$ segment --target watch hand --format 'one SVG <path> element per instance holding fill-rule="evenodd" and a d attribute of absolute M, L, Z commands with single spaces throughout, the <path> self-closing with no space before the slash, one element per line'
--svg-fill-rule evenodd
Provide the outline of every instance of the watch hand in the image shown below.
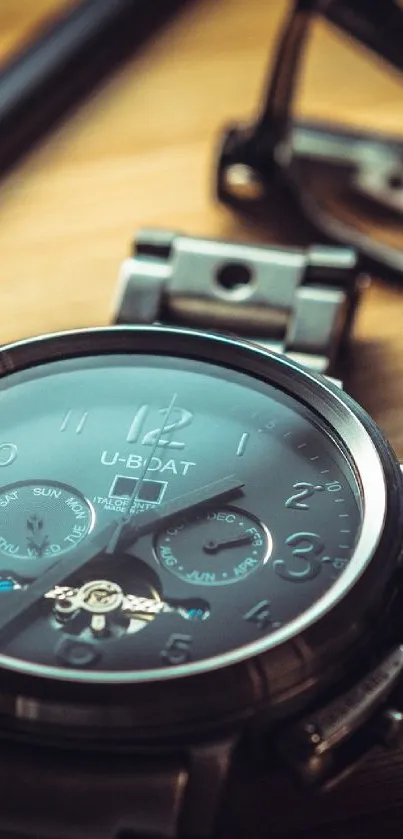
<path fill-rule="evenodd" d="M 115 531 L 120 526 L 120 522 L 114 521 L 91 539 L 89 543 L 81 544 L 76 550 L 73 556 L 69 554 L 57 561 L 43 574 L 27 588 L 17 592 L 12 592 L 13 596 L 2 601 L 2 606 L 0 614 L 0 640 L 6 641 L 25 628 L 25 624 L 29 622 L 32 610 L 36 607 L 37 601 L 41 600 L 47 593 L 72 575 L 84 569 L 91 561 L 104 552 L 106 546 L 108 546 Z"/>
<path fill-rule="evenodd" d="M 43 556 L 44 552 L 48 546 L 49 542 L 49 536 L 44 536 L 41 542 L 35 541 L 35 537 L 38 538 L 43 530 L 44 524 L 44 520 L 35 514 L 29 516 L 26 523 L 28 532 L 27 541 L 28 547 L 34 551 L 35 551 L 38 556 Z"/>
<path fill-rule="evenodd" d="M 218 552 L 222 549 L 238 546 L 242 546 L 253 542 L 253 536 L 247 533 L 231 538 L 226 539 L 228 540 L 218 541 L 210 540 L 205 543 L 202 549 L 207 553 L 213 554 Z"/>
<path fill-rule="evenodd" d="M 46 538 L 40 545 L 31 540 L 27 540 L 27 547 L 36 554 L 37 557 L 41 558 L 43 557 L 47 547 L 48 547 L 49 542 Z"/>
<path fill-rule="evenodd" d="M 10 601 L 7 609 L 5 602 L 0 617 L 0 639 L 7 635 L 12 637 L 15 632 L 21 631 L 32 610 L 48 591 L 61 583 L 66 579 L 84 568 L 101 553 L 114 553 L 119 543 L 122 530 L 132 518 L 125 515 L 120 521 L 112 523 L 98 534 L 92 538 L 89 544 L 78 547 L 73 556 L 68 555 L 51 566 L 49 570 L 44 573 L 17 597 Z M 162 427 L 157 433 L 155 442 L 128 504 L 129 508 L 140 492 L 150 462 L 160 444 L 162 434 L 166 431 L 177 396 L 175 392 L 168 407 Z M 33 526 L 36 527 L 36 521 Z"/>
<path fill-rule="evenodd" d="M 36 553 L 38 557 L 42 557 L 49 545 L 49 537 L 45 536 L 40 544 L 36 542 L 31 538 L 27 538 L 27 544 L 28 548 L 32 550 Z"/>
<path fill-rule="evenodd" d="M 113 554 L 120 543 L 121 537 L 123 532 L 126 527 L 137 514 L 130 515 L 130 510 L 134 501 L 138 498 L 151 462 L 161 442 L 161 437 L 167 429 L 172 411 L 176 402 L 177 394 L 175 393 L 172 398 L 166 411 L 165 419 L 161 428 L 156 434 L 156 438 L 149 455 L 142 470 L 132 493 L 127 500 L 127 508 L 129 512 L 121 518 L 119 525 L 116 529 L 112 536 L 110 544 L 106 547 L 106 553 Z"/>
<path fill-rule="evenodd" d="M 44 523 L 43 519 L 34 514 L 28 517 L 27 522 L 27 529 L 33 533 L 39 534 L 41 530 L 43 530 Z"/>
<path fill-rule="evenodd" d="M 78 547 L 73 557 L 69 555 L 62 560 L 57 562 L 26 589 L 24 589 L 22 595 L 10 600 L 7 608 L 3 600 L 3 609 L 0 615 L 0 639 L 6 636 L 12 637 L 14 633 L 22 630 L 32 610 L 36 605 L 47 593 L 66 579 L 84 568 L 101 553 L 113 554 L 120 544 L 121 534 L 133 517 L 125 515 L 118 522 L 114 522 L 94 537 L 89 544 Z M 140 493 L 150 463 L 161 442 L 161 437 L 168 428 L 171 414 L 175 404 L 177 395 L 175 392 L 167 409 L 164 421 L 161 428 L 157 433 L 155 441 L 146 464 L 141 473 L 133 493 L 128 500 L 129 510 L 133 502 Z M 32 527 L 37 528 L 36 520 Z"/>
<path fill-rule="evenodd" d="M 243 488 L 244 482 L 233 475 L 229 475 L 175 498 L 163 505 L 158 511 L 152 510 L 142 514 L 141 523 L 137 525 L 126 524 L 126 530 L 122 530 L 122 538 L 119 543 L 122 548 L 133 544 L 137 539 L 146 534 L 178 514 L 183 513 L 203 505 L 232 496 Z"/>

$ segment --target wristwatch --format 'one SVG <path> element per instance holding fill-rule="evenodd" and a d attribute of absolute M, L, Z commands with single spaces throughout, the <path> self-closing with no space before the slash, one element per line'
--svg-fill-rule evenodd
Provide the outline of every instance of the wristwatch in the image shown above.
<path fill-rule="evenodd" d="M 403 678 L 402 575 L 403 511 L 402 476 L 397 458 L 371 418 L 326 374 L 347 340 L 363 281 L 354 251 L 343 248 L 282 249 L 220 242 L 154 230 L 141 232 L 121 271 L 114 326 L 49 335 L 8 345 L 0 351 L 0 577 L 1 837 L 57 839 L 266 839 L 299 826 L 309 793 L 287 792 L 289 806 L 275 819 L 280 783 L 315 792 L 330 787 L 375 746 L 398 746 L 402 738 L 401 685 Z M 256 821 L 250 816 L 260 778 L 267 806 Z"/>

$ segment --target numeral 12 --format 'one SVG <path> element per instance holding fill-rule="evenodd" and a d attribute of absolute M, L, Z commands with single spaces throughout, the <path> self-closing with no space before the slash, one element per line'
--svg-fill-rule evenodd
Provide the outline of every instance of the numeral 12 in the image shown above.
<path fill-rule="evenodd" d="M 144 433 L 144 426 L 150 411 L 150 406 L 146 404 L 142 404 L 138 409 L 132 421 L 126 438 L 126 442 L 133 443 L 140 441 L 142 445 L 149 446 L 155 445 L 163 427 L 166 434 L 176 431 L 189 425 L 193 418 L 193 414 L 189 411 L 183 408 L 175 407 L 172 413 L 178 415 L 164 427 L 162 423 L 161 427 L 150 430 Z M 185 442 L 165 439 L 158 439 L 158 446 L 174 449 L 183 449 L 185 446 Z M 168 408 L 158 409 L 162 417 L 166 416 Z"/>

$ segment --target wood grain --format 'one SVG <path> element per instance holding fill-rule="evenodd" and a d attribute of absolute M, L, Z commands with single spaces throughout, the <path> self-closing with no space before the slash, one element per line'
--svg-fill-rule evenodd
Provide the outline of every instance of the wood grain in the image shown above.
<path fill-rule="evenodd" d="M 1 341 L 66 328 L 108 323 L 119 262 L 127 253 L 133 232 L 141 225 L 175 228 L 191 233 L 258 241 L 259 235 L 213 201 L 211 185 L 214 149 L 221 127 L 229 120 L 254 114 L 271 47 L 285 8 L 284 0 L 196 0 L 151 44 L 127 64 L 24 160 L 2 183 L 0 203 L 1 305 Z M 300 89 L 299 112 L 385 130 L 403 131 L 400 82 L 391 74 L 383 73 L 356 48 L 352 49 L 337 34 L 317 25 Z M 356 324 L 354 351 L 349 383 L 353 392 L 377 420 L 403 459 L 403 289 L 375 280 L 364 298 Z M 4 58 L 27 38 L 42 17 L 68 4 L 59 0 L 0 0 L 0 58 Z M 396 784 L 402 773 L 400 758 L 394 776 Z M 363 787 L 362 775 L 352 788 Z M 363 826 L 360 836 L 371 835 Z"/>
<path fill-rule="evenodd" d="M 256 108 L 268 58 L 286 3 L 257 0 L 196 0 L 156 40 L 132 60 L 35 150 L 2 184 L 0 218 L 2 341 L 47 331 L 108 322 L 118 264 L 128 249 L 132 233 L 141 225 L 172 227 L 191 233 L 256 240 L 261 237 L 213 201 L 211 185 L 214 148 L 222 125 L 235 117 L 244 118 Z M 336 35 L 320 25 L 316 26 L 300 90 L 300 111 L 306 114 L 395 130 L 403 127 L 403 115 L 397 106 L 401 87 L 393 76 L 382 73 L 355 49 L 351 49 Z M 400 419 L 403 396 L 403 333 L 401 327 L 401 291 L 376 282 L 367 294 L 357 321 L 354 371 L 348 384 L 389 436 L 399 455 L 403 457 L 403 430 Z M 55 0 L 13 0 L 0 0 L 0 50 L 25 38 L 42 16 L 69 4 Z"/>

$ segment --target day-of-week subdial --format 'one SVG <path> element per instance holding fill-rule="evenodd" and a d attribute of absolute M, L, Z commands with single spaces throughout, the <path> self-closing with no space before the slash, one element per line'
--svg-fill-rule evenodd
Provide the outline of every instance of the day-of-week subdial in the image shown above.
<path fill-rule="evenodd" d="M 76 489 L 58 482 L 42 480 L 21 482 L 9 485 L 0 490 L 1 523 L 0 528 L 0 555 L 19 561 L 18 565 L 12 565 L 18 572 L 25 573 L 22 564 L 24 560 L 31 563 L 59 556 L 73 549 L 87 536 L 94 526 L 95 514 L 91 505 Z"/>
<path fill-rule="evenodd" d="M 154 547 L 157 559 L 165 569 L 187 583 L 210 586 L 225 585 L 241 581 L 262 567 L 268 560 L 272 551 L 272 537 L 267 527 L 257 519 L 244 511 L 234 507 L 223 507 L 218 509 L 206 508 L 193 514 L 177 518 L 156 536 Z"/>

